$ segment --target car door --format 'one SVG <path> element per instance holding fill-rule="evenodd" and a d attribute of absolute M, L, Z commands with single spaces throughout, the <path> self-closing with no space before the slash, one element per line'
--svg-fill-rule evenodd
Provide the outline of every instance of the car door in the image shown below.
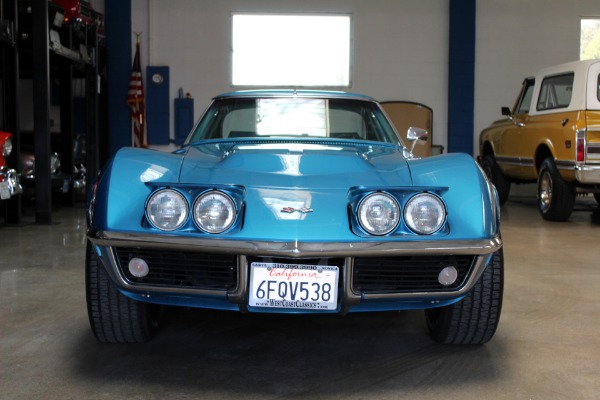
<path fill-rule="evenodd" d="M 519 97 L 510 115 L 512 123 L 504 129 L 497 144 L 496 155 L 496 160 L 501 166 L 503 171 L 510 176 L 523 176 L 526 172 L 527 167 L 531 168 L 533 165 L 533 159 L 529 150 L 525 148 L 523 141 L 523 129 L 529 122 L 529 112 L 532 106 L 533 94 L 536 81 L 532 78 L 527 78 L 523 83 L 522 89 Z"/>

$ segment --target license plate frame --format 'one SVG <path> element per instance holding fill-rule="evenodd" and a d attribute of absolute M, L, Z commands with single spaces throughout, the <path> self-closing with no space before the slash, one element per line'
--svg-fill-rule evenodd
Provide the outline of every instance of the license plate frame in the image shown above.
<path fill-rule="evenodd" d="M 250 266 L 249 301 L 249 306 L 254 307 L 274 309 L 286 309 L 324 311 L 329 311 L 337 309 L 340 270 L 339 266 L 288 263 L 252 262 Z"/>

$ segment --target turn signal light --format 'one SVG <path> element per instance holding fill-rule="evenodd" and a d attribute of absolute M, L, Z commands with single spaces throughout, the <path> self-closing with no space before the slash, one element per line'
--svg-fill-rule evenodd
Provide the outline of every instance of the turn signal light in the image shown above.
<path fill-rule="evenodd" d="M 128 266 L 130 272 L 133 276 L 138 278 L 142 278 L 148 275 L 149 271 L 149 269 L 148 265 L 143 259 L 137 258 L 132 258 L 129 262 Z"/>

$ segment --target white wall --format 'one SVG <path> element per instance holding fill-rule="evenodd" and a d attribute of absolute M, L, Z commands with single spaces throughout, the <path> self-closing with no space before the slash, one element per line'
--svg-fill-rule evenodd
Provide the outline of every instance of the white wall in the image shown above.
<path fill-rule="evenodd" d="M 478 144 L 479 132 L 495 120 L 502 118 L 500 111 L 502 106 L 512 107 L 520 89 L 523 79 L 544 67 L 579 59 L 580 33 L 580 18 L 586 16 L 600 16 L 600 2 L 596 0 L 478 0 L 477 5 L 475 88 L 474 150 L 478 153 Z"/>
<path fill-rule="evenodd" d="M 432 108 L 434 113 L 433 142 L 447 147 L 448 9 L 448 0 L 306 0 L 302 1 L 292 0 L 132 0 L 132 32 L 142 32 L 142 61 L 144 65 L 166 65 L 170 67 L 170 81 L 171 99 L 175 98 L 180 87 L 195 98 L 195 117 L 199 117 L 213 95 L 237 89 L 231 86 L 231 12 L 268 12 L 351 13 L 353 17 L 353 56 L 352 87 L 346 90 L 368 94 L 380 100 L 404 100 L 422 103 Z M 173 112 L 171 112 L 171 130 L 173 126 Z"/>

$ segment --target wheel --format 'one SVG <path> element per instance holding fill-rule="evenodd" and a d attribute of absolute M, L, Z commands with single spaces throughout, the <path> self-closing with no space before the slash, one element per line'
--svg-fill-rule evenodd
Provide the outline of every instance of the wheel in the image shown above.
<path fill-rule="evenodd" d="M 493 183 L 497 190 L 501 206 L 507 201 L 510 191 L 510 182 L 503 173 L 498 165 L 495 160 L 494 155 L 486 155 L 482 160 L 481 165 L 484 172 L 490 181 Z"/>
<path fill-rule="evenodd" d="M 503 250 L 501 249 L 494 253 L 490 262 L 479 281 L 475 285 L 469 294 L 460 301 L 451 305 L 427 310 L 425 312 L 428 329 L 433 339 L 442 344 L 462 344 L 477 345 L 486 343 L 492 338 L 497 328 L 501 312 L 503 294 L 504 268 Z"/>
<path fill-rule="evenodd" d="M 546 158 L 541 165 L 538 177 L 538 207 L 543 219 L 551 221 L 566 221 L 570 216 L 572 212 L 575 200 L 575 191 L 572 185 L 562 179 L 554 163 L 552 158 Z"/>
<path fill-rule="evenodd" d="M 152 339 L 157 327 L 157 306 L 132 300 L 119 292 L 105 270 L 91 244 L 88 242 L 86 249 L 86 296 L 89 320 L 93 332 L 99 341 L 105 343 L 142 343 Z"/>

